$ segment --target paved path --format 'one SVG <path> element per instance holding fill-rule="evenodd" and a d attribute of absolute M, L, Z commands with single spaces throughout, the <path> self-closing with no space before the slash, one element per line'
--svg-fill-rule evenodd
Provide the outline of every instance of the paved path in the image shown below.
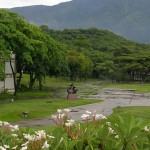
<path fill-rule="evenodd" d="M 124 106 L 150 106 L 150 94 L 136 94 L 134 90 L 129 90 L 111 89 L 104 89 L 104 90 L 99 93 L 100 94 L 90 96 L 89 98 L 92 99 L 103 99 L 104 101 L 99 103 L 91 104 L 88 105 L 78 106 L 70 108 L 72 110 L 71 115 L 72 113 L 72 119 L 74 119 L 78 121 L 81 121 L 81 115 L 85 113 L 86 110 L 93 112 L 95 109 L 97 113 L 101 113 L 106 116 L 110 115 L 112 113 L 112 109 L 117 107 L 119 106 L 123 107 Z M 26 127 L 40 126 L 44 126 L 55 125 L 52 120 L 50 116 L 48 117 L 37 119 L 33 119 L 31 120 L 16 122 L 12 124 L 17 124 Z"/>

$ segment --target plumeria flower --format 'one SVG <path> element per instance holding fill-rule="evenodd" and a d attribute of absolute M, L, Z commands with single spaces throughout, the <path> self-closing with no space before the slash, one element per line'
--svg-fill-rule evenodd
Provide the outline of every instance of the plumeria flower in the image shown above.
<path fill-rule="evenodd" d="M 115 134 L 115 132 L 112 128 L 108 127 L 109 133 L 114 134 Z"/>
<path fill-rule="evenodd" d="M 146 132 L 149 132 L 150 130 L 146 125 L 144 128 L 145 133 Z"/>
<path fill-rule="evenodd" d="M 9 123 L 4 121 L 3 124 L 4 126 L 11 125 Z"/>
<path fill-rule="evenodd" d="M 52 119 L 57 119 L 58 116 L 56 115 L 52 115 Z"/>
<path fill-rule="evenodd" d="M 71 110 L 69 109 L 64 109 L 64 111 L 68 113 L 69 112 L 71 112 Z"/>
<path fill-rule="evenodd" d="M 57 112 L 60 113 L 62 112 L 62 109 L 57 109 Z"/>
<path fill-rule="evenodd" d="M 27 150 L 27 146 L 23 147 L 19 150 Z"/>
<path fill-rule="evenodd" d="M 30 142 L 28 141 L 20 146 L 23 146 L 21 147 L 28 146 L 26 145 Z"/>
<path fill-rule="evenodd" d="M 42 148 L 49 148 L 50 145 L 46 142 L 48 141 L 45 141 L 44 146 L 43 144 Z"/>
<path fill-rule="evenodd" d="M 73 125 L 73 123 L 67 122 L 69 123 L 65 123 L 66 127 L 69 127 Z"/>
<path fill-rule="evenodd" d="M 20 130 L 19 129 L 19 125 L 15 125 L 14 127 L 13 125 L 13 129 L 16 131 Z"/>
<path fill-rule="evenodd" d="M 34 140 L 36 138 L 34 138 L 32 134 L 32 136 L 29 134 L 23 134 L 24 138 L 30 141 Z"/>
<path fill-rule="evenodd" d="M 74 121 L 76 120 L 70 119 L 68 120 L 67 121 L 67 122 L 72 123 L 76 122 Z"/>
<path fill-rule="evenodd" d="M 3 124 L 2 120 L 1 122 L 0 120 L 0 126 L 4 125 Z"/>
<path fill-rule="evenodd" d="M 107 119 L 104 115 L 100 114 L 96 114 L 95 117 L 96 120 L 101 119 Z"/>
<path fill-rule="evenodd" d="M 5 150 L 6 149 L 9 149 L 10 148 L 9 145 L 4 145 Z"/>
<path fill-rule="evenodd" d="M 40 139 L 46 138 L 46 134 L 44 130 L 39 131 L 35 132 L 36 134 L 37 135 L 38 135 Z"/>
<path fill-rule="evenodd" d="M 87 111 L 84 112 L 88 114 L 89 114 L 90 116 L 91 112 L 87 110 Z"/>
<path fill-rule="evenodd" d="M 63 118 L 65 115 L 66 114 L 58 114 L 58 118 Z"/>
<path fill-rule="evenodd" d="M 114 137 L 118 139 L 120 137 L 117 135 Z"/>
<path fill-rule="evenodd" d="M 18 135 L 16 134 L 10 134 L 14 137 L 18 137 Z"/>
<path fill-rule="evenodd" d="M 84 114 L 80 117 L 85 120 L 89 118 L 89 114 Z"/>
<path fill-rule="evenodd" d="M 49 139 L 54 139 L 55 137 L 51 135 L 47 135 L 47 137 L 51 138 Z"/>
<path fill-rule="evenodd" d="M 106 122 L 106 123 L 109 127 L 111 124 L 111 122 Z"/>
<path fill-rule="evenodd" d="M 6 150 L 4 147 L 0 146 L 0 150 Z"/>
<path fill-rule="evenodd" d="M 16 150 L 18 146 L 17 145 L 14 147 L 12 147 L 12 150 Z"/>

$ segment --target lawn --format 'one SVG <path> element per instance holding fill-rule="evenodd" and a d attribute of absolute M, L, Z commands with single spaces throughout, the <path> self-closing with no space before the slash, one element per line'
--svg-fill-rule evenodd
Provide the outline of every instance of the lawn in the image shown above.
<path fill-rule="evenodd" d="M 150 83 L 144 83 L 143 85 L 139 82 L 134 82 L 132 83 L 118 83 L 120 84 L 114 83 L 106 83 L 105 82 L 104 87 L 110 88 L 114 88 L 127 89 L 135 89 L 137 93 L 150 93 Z"/>
<path fill-rule="evenodd" d="M 22 117 L 22 112 L 29 112 L 29 115 L 27 119 L 39 118 L 42 117 L 49 116 L 55 112 L 56 112 L 58 108 L 62 108 L 60 109 L 76 106 L 83 105 L 100 102 L 100 100 L 86 100 L 82 99 L 74 100 L 56 99 L 35 99 L 31 100 L 17 100 L 13 102 L 7 103 L 1 103 L 0 106 L 1 107 L 0 112 L 0 120 L 2 121 L 6 121 L 13 122 L 26 119 Z"/>
<path fill-rule="evenodd" d="M 120 116 L 129 115 L 134 115 L 135 117 L 142 118 L 149 120 L 150 120 L 150 106 L 131 106 L 127 107 L 118 107 L 114 109 L 113 110 L 113 114 L 110 116 L 117 115 L 122 115 Z"/>

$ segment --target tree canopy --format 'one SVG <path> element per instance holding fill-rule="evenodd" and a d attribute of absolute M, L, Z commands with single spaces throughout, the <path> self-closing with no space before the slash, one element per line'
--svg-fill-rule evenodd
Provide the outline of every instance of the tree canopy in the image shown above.
<path fill-rule="evenodd" d="M 65 52 L 63 46 L 41 31 L 41 29 L 36 26 L 25 21 L 23 17 L 13 12 L 10 12 L 3 9 L 0 9 L 0 27 L 1 43 L 0 41 L 1 51 L 5 52 L 6 51 L 11 51 L 16 54 L 17 70 L 18 73 L 20 73 L 18 82 L 16 83 L 20 84 L 22 73 L 24 71 L 30 74 L 30 88 L 32 88 L 35 80 L 37 79 L 41 85 L 42 78 L 47 74 L 60 74 L 66 72 L 67 72 L 68 68 L 67 66 L 67 62 L 65 58 Z"/>
<path fill-rule="evenodd" d="M 46 34 L 50 35 L 56 40 L 65 45 L 66 49 L 70 50 L 73 49 L 83 54 L 91 60 L 94 66 L 93 69 L 93 77 L 99 78 L 121 80 L 137 80 L 135 79 L 141 80 L 142 78 L 146 80 L 146 76 L 148 75 L 150 71 L 149 68 L 150 60 L 148 59 L 150 54 L 150 45 L 146 44 L 137 43 L 126 39 L 111 32 L 106 30 L 100 30 L 95 28 L 85 29 L 66 29 L 62 31 L 49 29 L 46 25 L 44 25 L 40 27 Z M 74 55 L 70 56 L 73 57 Z"/>

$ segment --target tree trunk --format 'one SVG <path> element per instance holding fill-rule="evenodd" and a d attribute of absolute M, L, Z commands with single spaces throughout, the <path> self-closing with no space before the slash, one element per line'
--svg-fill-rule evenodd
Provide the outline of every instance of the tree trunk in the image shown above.
<path fill-rule="evenodd" d="M 39 80 L 39 89 L 41 92 L 42 88 L 42 82 L 43 81 Z"/>
<path fill-rule="evenodd" d="M 14 71 L 11 60 L 8 62 L 10 62 L 10 66 L 12 71 L 14 84 L 15 92 L 14 91 L 14 96 L 16 96 L 17 92 L 16 79 L 16 73 Z"/>
<path fill-rule="evenodd" d="M 30 78 L 29 89 L 32 90 L 36 79 L 36 76 L 33 75 L 33 73 L 30 73 Z"/>

